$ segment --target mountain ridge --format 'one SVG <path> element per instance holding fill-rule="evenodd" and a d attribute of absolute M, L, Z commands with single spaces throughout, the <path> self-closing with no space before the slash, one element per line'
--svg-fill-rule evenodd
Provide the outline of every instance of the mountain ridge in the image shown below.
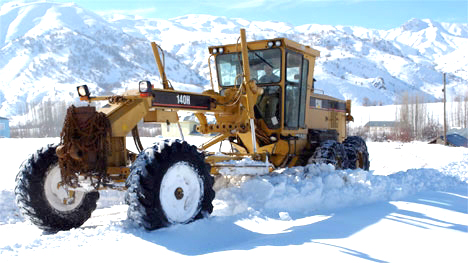
<path fill-rule="evenodd" d="M 8 2 L 0 7 L 0 115 L 9 117 L 26 114 L 25 104 L 38 102 L 44 99 L 74 101 L 76 97 L 75 85 L 87 83 L 95 94 L 120 93 L 126 89 L 135 88 L 137 80 L 148 79 L 155 83 L 160 81 L 149 43 L 154 40 L 165 50 L 166 73 L 177 89 L 200 91 L 210 87 L 207 46 L 229 44 L 237 41 L 240 28 L 246 28 L 248 40 L 286 37 L 319 50 L 322 56 L 317 59 L 315 74 L 317 89 L 323 90 L 329 95 L 344 99 L 350 99 L 358 105 L 366 98 L 376 103 L 389 104 L 396 103 L 402 92 L 414 92 L 420 94 L 430 101 L 441 97 L 442 71 L 449 74 L 448 89 L 449 93 L 460 93 L 468 84 L 467 50 L 461 47 L 468 46 L 468 24 L 441 23 L 430 19 L 412 19 L 396 29 L 379 30 L 353 26 L 335 26 L 311 24 L 293 26 L 285 22 L 257 21 L 208 15 L 186 15 L 166 20 L 141 18 L 133 16 L 113 15 L 102 16 L 71 3 L 60 4 L 56 3 L 27 1 L 23 2 Z"/>

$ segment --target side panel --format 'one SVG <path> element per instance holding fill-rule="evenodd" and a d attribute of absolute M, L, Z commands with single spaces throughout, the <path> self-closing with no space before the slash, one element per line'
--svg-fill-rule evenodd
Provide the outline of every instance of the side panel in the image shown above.
<path fill-rule="evenodd" d="M 107 161 L 108 167 L 119 167 L 126 166 L 127 162 L 126 143 L 125 137 L 114 137 L 110 138 L 110 150 L 108 153 L 108 157 Z"/>
<path fill-rule="evenodd" d="M 310 98 L 308 102 L 308 112 L 310 117 L 306 119 L 306 124 L 309 129 L 330 129 L 337 130 L 339 134 L 339 138 L 338 139 L 340 142 L 344 140 L 346 136 L 346 105 L 344 101 L 340 101 L 326 96 L 318 96 L 317 94 L 313 94 Z"/>
<path fill-rule="evenodd" d="M 170 123 L 174 123 L 178 122 L 178 116 L 176 111 L 153 110 L 152 110 L 150 110 L 146 115 L 144 118 L 144 122 L 155 122 L 164 123 L 168 122 Z"/>
<path fill-rule="evenodd" d="M 111 112 L 108 116 L 111 124 L 113 137 L 125 137 L 138 123 L 148 112 L 149 106 L 144 100 L 134 100 L 136 101 L 131 101 L 122 105 L 118 105 L 116 109 Z"/>

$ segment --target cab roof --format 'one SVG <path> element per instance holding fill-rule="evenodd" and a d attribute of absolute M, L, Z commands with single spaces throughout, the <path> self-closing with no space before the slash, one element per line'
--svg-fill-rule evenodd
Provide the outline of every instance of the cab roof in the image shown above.
<path fill-rule="evenodd" d="M 248 50 L 260 50 L 269 49 L 268 43 L 271 42 L 275 43 L 280 40 L 282 46 L 286 47 L 288 49 L 311 56 L 318 57 L 320 56 L 320 52 L 318 50 L 314 49 L 309 46 L 307 46 L 286 38 L 276 38 L 272 39 L 260 40 L 255 41 L 247 42 Z M 227 53 L 240 52 L 241 50 L 240 42 L 236 44 L 219 45 L 215 46 L 211 46 L 207 49 L 209 49 L 210 54 L 214 54 L 213 51 L 215 49 L 219 50 L 219 48 L 223 48 L 223 53 Z"/>

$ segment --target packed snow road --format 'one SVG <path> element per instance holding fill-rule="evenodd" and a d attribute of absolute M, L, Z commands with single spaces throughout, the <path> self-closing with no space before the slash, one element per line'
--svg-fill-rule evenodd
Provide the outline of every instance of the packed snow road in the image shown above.
<path fill-rule="evenodd" d="M 368 143 L 371 162 L 371 171 L 336 171 L 328 165 L 314 165 L 280 170 L 263 177 L 236 179 L 236 183 L 217 191 L 212 217 L 184 225 L 180 225 L 149 232 L 135 226 L 126 218 L 127 207 L 123 201 L 124 193 L 113 191 L 104 191 L 91 218 L 80 228 L 54 234 L 46 234 L 24 219 L 16 206 L 14 199 L 15 177 L 19 167 L 29 154 L 48 143 L 54 143 L 59 139 L 49 138 L 45 139 L 0 139 L 0 161 L 3 179 L 0 188 L 0 262 L 19 262 L 41 259 L 51 262 L 69 261 L 80 262 L 84 259 L 101 260 L 121 262 L 127 261 L 176 259 L 200 262 L 244 260 L 250 261 L 259 260 L 273 262 L 291 261 L 297 259 L 324 262 L 467 262 L 466 246 L 468 239 L 468 149 L 447 147 L 422 143 Z M 199 145 L 197 138 L 188 138 L 193 143 Z M 150 146 L 150 139 L 145 139 L 144 145 Z"/>

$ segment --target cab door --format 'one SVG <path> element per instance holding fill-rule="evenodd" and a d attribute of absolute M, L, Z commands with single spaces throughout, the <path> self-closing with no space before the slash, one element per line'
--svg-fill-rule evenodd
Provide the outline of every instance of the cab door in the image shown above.
<path fill-rule="evenodd" d="M 284 128 L 287 130 L 295 130 L 305 127 L 305 117 L 308 73 L 309 67 L 309 61 L 304 58 L 302 54 L 291 51 L 288 50 L 286 54 L 285 89 L 284 102 Z"/>

